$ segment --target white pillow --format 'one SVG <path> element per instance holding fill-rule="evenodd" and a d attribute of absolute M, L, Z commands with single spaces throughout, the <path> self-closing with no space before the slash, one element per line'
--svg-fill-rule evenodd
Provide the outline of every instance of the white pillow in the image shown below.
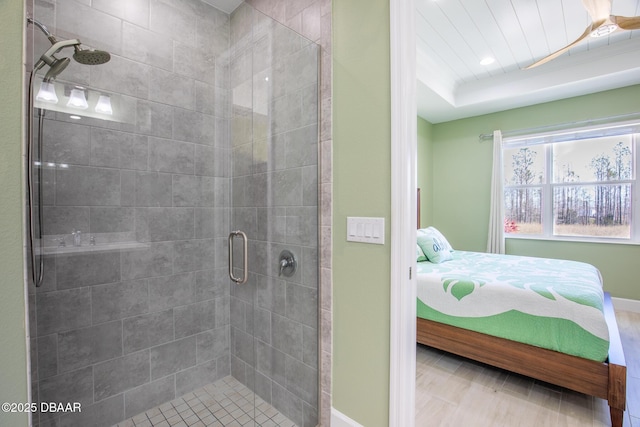
<path fill-rule="evenodd" d="M 434 227 L 433 226 L 429 226 L 426 230 L 430 230 L 436 234 L 436 235 L 439 239 L 446 247 L 450 252 L 451 252 L 455 251 L 451 245 L 442 233 Z"/>
<path fill-rule="evenodd" d="M 431 230 L 424 229 L 418 230 L 417 237 L 417 242 L 420 247 L 429 261 L 433 263 L 439 263 L 453 259 L 453 257 L 446 244 Z"/>

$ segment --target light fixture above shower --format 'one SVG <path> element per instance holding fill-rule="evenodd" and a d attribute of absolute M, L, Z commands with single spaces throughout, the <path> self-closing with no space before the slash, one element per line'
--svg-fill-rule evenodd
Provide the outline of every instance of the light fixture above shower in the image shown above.
<path fill-rule="evenodd" d="M 42 81 L 40 85 L 40 88 L 36 96 L 36 100 L 43 102 L 49 103 L 56 104 L 59 100 L 57 96 L 54 84 L 51 82 Z"/>
<path fill-rule="evenodd" d="M 76 87 L 71 89 L 68 101 L 66 105 L 69 107 L 85 110 L 88 108 L 88 103 L 85 94 L 85 89 L 80 87 Z"/>
<path fill-rule="evenodd" d="M 113 115 L 113 110 L 111 104 L 111 100 L 110 96 L 102 94 L 99 97 L 96 105 L 94 111 L 98 113 L 104 114 Z"/>
<path fill-rule="evenodd" d="M 48 81 L 40 80 L 42 76 L 36 76 L 34 83 L 39 89 L 34 99 L 34 106 L 39 109 L 57 112 L 82 117 L 125 123 L 131 123 L 133 116 L 129 113 L 135 109 L 135 100 L 119 94 L 85 86 L 79 86 L 56 80 Z"/>

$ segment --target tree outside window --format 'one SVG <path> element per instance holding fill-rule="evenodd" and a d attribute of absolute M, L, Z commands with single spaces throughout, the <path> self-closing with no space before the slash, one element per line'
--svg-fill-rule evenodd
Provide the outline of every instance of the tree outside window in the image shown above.
<path fill-rule="evenodd" d="M 507 144 L 503 150 L 505 231 L 509 235 L 524 235 L 550 237 L 571 237 L 609 239 L 630 239 L 632 235 L 632 202 L 635 183 L 634 168 L 635 134 L 622 135 L 598 137 L 550 143 L 511 147 Z"/>

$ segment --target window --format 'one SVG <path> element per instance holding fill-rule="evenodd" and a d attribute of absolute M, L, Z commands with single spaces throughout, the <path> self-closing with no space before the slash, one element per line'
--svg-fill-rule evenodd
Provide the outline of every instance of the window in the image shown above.
<path fill-rule="evenodd" d="M 576 130 L 560 133 L 552 133 L 515 138 L 505 138 L 503 146 L 505 235 L 509 237 L 523 236 L 556 239 L 568 239 L 624 242 L 640 242 L 638 227 L 633 221 L 640 222 L 638 203 L 640 192 L 636 183 L 636 168 L 640 135 L 640 124 L 625 124 L 607 128 Z"/>

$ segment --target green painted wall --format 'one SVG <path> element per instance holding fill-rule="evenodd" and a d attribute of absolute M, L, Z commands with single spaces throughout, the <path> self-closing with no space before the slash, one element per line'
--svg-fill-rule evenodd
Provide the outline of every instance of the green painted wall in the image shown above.
<path fill-rule="evenodd" d="M 0 40 L 0 97 L 0 127 L 2 133 L 0 143 L 0 229 L 0 402 L 28 402 L 25 315 L 25 296 L 23 272 L 22 227 L 22 199 L 21 164 L 22 128 L 21 121 L 22 89 L 23 5 L 23 1 L 1 1 L 0 6 L 0 26 L 2 33 Z M 27 426 L 27 414 L 6 413 L 0 410 L 0 426 Z"/>
<path fill-rule="evenodd" d="M 432 148 L 432 139 L 433 125 L 422 118 L 418 117 L 417 122 L 417 154 L 419 161 L 419 166 L 417 172 L 417 186 L 420 190 L 420 215 L 421 227 L 424 228 L 431 225 L 433 216 L 433 201 L 432 194 L 433 190 L 431 173 L 433 169 L 432 164 L 433 157 Z"/>
<path fill-rule="evenodd" d="M 486 248 L 488 225 L 492 155 L 492 141 L 479 141 L 479 134 L 491 133 L 495 129 L 506 131 L 580 121 L 640 111 L 640 85 L 481 116 L 432 125 L 432 157 L 428 159 L 419 158 L 419 168 L 429 168 L 432 176 L 432 223 L 445 234 L 455 248 L 483 252 Z M 620 245 L 507 239 L 506 252 L 512 254 L 574 259 L 592 263 L 602 271 L 605 287 L 613 296 L 640 300 L 640 287 L 637 283 L 637 278 L 640 274 L 640 245 Z"/>
<path fill-rule="evenodd" d="M 389 0 L 333 1 L 333 256 L 333 407 L 366 427 L 387 426 L 389 414 L 390 272 L 390 133 L 390 79 Z M 346 242 L 346 216 L 363 216 L 384 217 L 386 226 L 385 246 Z"/>

